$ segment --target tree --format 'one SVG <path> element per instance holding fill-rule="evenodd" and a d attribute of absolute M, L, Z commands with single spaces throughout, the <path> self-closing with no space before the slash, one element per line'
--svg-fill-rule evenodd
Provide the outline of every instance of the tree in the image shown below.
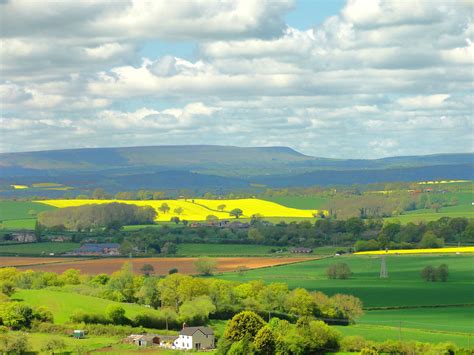
<path fill-rule="evenodd" d="M 80 270 L 76 269 L 69 269 L 67 270 L 66 270 L 61 274 L 60 279 L 65 284 L 76 285 L 80 284 Z"/>
<path fill-rule="evenodd" d="M 162 203 L 158 209 L 162 212 L 166 214 L 166 213 L 170 211 L 170 208 L 168 204 L 166 203 Z"/>
<path fill-rule="evenodd" d="M 14 330 L 25 328 L 29 328 L 34 317 L 33 310 L 32 308 L 24 304 L 17 302 L 9 302 L 0 304 L 0 318 L 3 324 L 4 325 L 13 329 Z"/>
<path fill-rule="evenodd" d="M 107 197 L 106 194 L 105 190 L 102 188 L 97 188 L 93 191 L 92 198 L 95 199 L 105 199 Z"/>
<path fill-rule="evenodd" d="M 113 304 L 111 304 L 106 307 L 105 313 L 107 317 L 113 324 L 118 325 L 123 325 L 129 323 L 128 317 L 127 319 L 125 315 L 125 310 L 122 306 Z"/>
<path fill-rule="evenodd" d="M 243 211 L 239 208 L 236 208 L 234 209 L 229 212 L 229 215 L 234 217 L 237 218 L 237 219 L 243 215 Z"/>
<path fill-rule="evenodd" d="M 175 243 L 171 242 L 166 242 L 161 249 L 161 253 L 164 254 L 169 255 L 176 254 L 177 252 L 177 247 Z"/>
<path fill-rule="evenodd" d="M 15 293 L 16 288 L 13 282 L 9 281 L 5 281 L 5 282 L 0 283 L 0 292 L 9 297 Z"/>
<path fill-rule="evenodd" d="M 243 311 L 234 316 L 229 322 L 225 330 L 224 335 L 225 338 L 234 342 L 239 341 L 243 339 L 247 336 L 254 338 L 260 329 L 265 326 L 265 321 L 257 314 L 251 311 Z"/>
<path fill-rule="evenodd" d="M 434 267 L 430 266 L 427 266 L 421 270 L 421 276 L 423 280 L 432 282 L 436 281 L 436 271 Z"/>
<path fill-rule="evenodd" d="M 339 313 L 341 317 L 349 320 L 349 322 L 354 322 L 356 318 L 360 317 L 364 314 L 363 307 L 362 303 L 360 299 L 351 295 L 337 294 L 330 298 L 330 300 L 337 313 Z"/>
<path fill-rule="evenodd" d="M 4 334 L 0 334 L 0 353 L 11 354 L 20 354 L 24 353 L 28 350 L 29 344 L 28 339 L 28 335 L 25 333 L 6 333 Z"/>
<path fill-rule="evenodd" d="M 211 222 L 213 222 L 218 221 L 218 217 L 214 215 L 207 215 L 206 217 L 206 221 Z"/>
<path fill-rule="evenodd" d="M 276 345 L 276 341 L 275 336 L 271 329 L 267 325 L 266 327 L 261 328 L 256 335 L 253 343 L 256 350 L 258 354 L 267 355 L 272 355 L 275 353 Z"/>
<path fill-rule="evenodd" d="M 436 270 L 436 277 L 439 281 L 446 282 L 448 279 L 449 273 L 448 266 L 445 264 L 441 264 Z"/>
<path fill-rule="evenodd" d="M 154 269 L 153 265 L 147 263 L 142 266 L 140 270 L 144 276 L 149 276 L 154 273 Z"/>
<path fill-rule="evenodd" d="M 331 279 L 346 279 L 350 277 L 352 273 L 349 267 L 346 263 L 339 263 L 331 265 L 326 269 L 327 278 Z"/>
<path fill-rule="evenodd" d="M 41 350 L 45 352 L 50 352 L 53 354 L 57 351 L 58 351 L 62 350 L 66 348 L 66 344 L 63 339 L 62 339 L 58 337 L 49 337 L 47 341 L 42 347 Z"/>
<path fill-rule="evenodd" d="M 221 204 L 217 206 L 217 210 L 221 212 L 225 210 L 224 209 L 226 208 L 226 205 L 225 204 Z"/>
<path fill-rule="evenodd" d="M 444 240 L 440 238 L 437 238 L 435 234 L 431 231 L 427 231 L 423 236 L 419 244 L 420 249 L 421 248 L 439 248 L 443 246 L 444 244 Z"/>
<path fill-rule="evenodd" d="M 313 314 L 315 307 L 312 296 L 310 294 L 306 289 L 300 288 L 296 288 L 289 293 L 286 300 L 285 305 L 286 310 L 290 313 L 295 314 L 301 316 L 310 316 Z"/>
<path fill-rule="evenodd" d="M 189 301 L 185 301 L 179 308 L 179 316 L 182 321 L 187 323 L 196 324 L 202 324 L 206 322 L 209 318 L 209 314 L 215 312 L 216 308 L 213 303 L 210 297 L 206 295 L 204 295 L 195 298 Z"/>
<path fill-rule="evenodd" d="M 176 215 L 181 215 L 184 211 L 185 210 L 181 207 L 178 207 L 174 209 L 174 213 L 178 214 Z"/>
<path fill-rule="evenodd" d="M 176 216 L 172 216 L 174 217 L 171 217 L 170 221 L 176 223 L 174 224 L 179 224 L 180 222 L 180 218 Z"/>
<path fill-rule="evenodd" d="M 213 259 L 207 258 L 199 258 L 194 264 L 195 267 L 199 274 L 203 275 L 208 276 L 212 275 L 214 271 L 215 271 L 217 266 L 217 262 Z"/>

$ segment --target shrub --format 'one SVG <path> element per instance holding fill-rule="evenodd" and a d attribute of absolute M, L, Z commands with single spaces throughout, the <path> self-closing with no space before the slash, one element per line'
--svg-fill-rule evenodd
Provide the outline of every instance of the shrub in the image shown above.
<path fill-rule="evenodd" d="M 52 337 L 47 340 L 47 342 L 43 345 L 44 346 L 40 349 L 45 352 L 52 352 L 54 355 L 54 352 L 60 350 L 65 349 L 66 345 L 63 339 L 55 337 Z"/>
<path fill-rule="evenodd" d="M 230 321 L 227 326 L 224 333 L 224 337 L 232 341 L 239 341 L 243 339 L 247 336 L 254 337 L 258 332 L 265 324 L 265 321 L 257 314 L 251 311 L 243 311 L 234 316 Z"/>
<path fill-rule="evenodd" d="M 7 334 L 0 334 L 0 353 L 13 354 L 21 354 L 27 351 L 29 346 L 29 342 L 27 334 L 23 333 L 18 333 L 16 334 L 12 333 Z"/>
<path fill-rule="evenodd" d="M 275 335 L 269 327 L 265 326 L 259 330 L 255 337 L 253 344 L 258 354 L 271 355 L 275 353 L 276 346 L 276 342 Z"/>
<path fill-rule="evenodd" d="M 436 277 L 439 281 L 444 282 L 446 282 L 448 278 L 449 274 L 448 266 L 445 264 L 441 264 L 436 270 Z"/>

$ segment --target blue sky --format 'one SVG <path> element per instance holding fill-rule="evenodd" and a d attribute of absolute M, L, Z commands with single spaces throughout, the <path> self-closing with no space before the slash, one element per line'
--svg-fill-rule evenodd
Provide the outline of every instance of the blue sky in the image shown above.
<path fill-rule="evenodd" d="M 313 0 L 292 1 L 236 0 L 232 2 L 213 0 L 144 1 L 126 0 L 120 2 L 84 1 L 43 3 L 19 0 L 0 4 L 2 14 L 1 41 L 2 46 L 0 91 L 1 97 L 0 152 L 87 147 L 174 144 L 204 144 L 254 146 L 289 146 L 308 155 L 339 158 L 376 158 L 389 156 L 473 151 L 472 102 L 472 59 L 474 55 L 474 29 L 469 1 L 460 1 Z"/>

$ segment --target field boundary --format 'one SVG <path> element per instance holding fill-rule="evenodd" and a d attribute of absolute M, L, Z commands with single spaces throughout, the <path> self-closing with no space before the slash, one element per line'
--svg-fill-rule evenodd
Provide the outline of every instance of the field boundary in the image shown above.
<path fill-rule="evenodd" d="M 474 303 L 468 303 L 466 304 L 454 304 L 432 305 L 417 305 L 398 306 L 378 307 L 365 307 L 362 309 L 369 311 L 386 311 L 395 310 L 408 309 L 429 308 L 450 308 L 454 307 L 457 308 L 461 308 L 474 307 Z"/>

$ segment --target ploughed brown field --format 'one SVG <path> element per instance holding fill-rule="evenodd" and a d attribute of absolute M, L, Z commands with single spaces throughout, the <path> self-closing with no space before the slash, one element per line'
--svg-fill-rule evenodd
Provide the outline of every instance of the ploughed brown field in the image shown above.
<path fill-rule="evenodd" d="M 21 266 L 56 263 L 69 262 L 73 261 L 78 259 L 64 258 L 50 258 L 28 257 L 0 257 L 0 267 L 16 266 L 20 267 Z"/>
<path fill-rule="evenodd" d="M 139 274 L 143 264 L 149 264 L 153 265 L 155 274 L 163 275 L 167 274 L 170 269 L 177 268 L 180 273 L 191 274 L 195 274 L 196 270 L 194 264 L 198 258 L 139 258 L 135 259 L 125 258 L 104 258 L 102 259 L 95 259 L 66 261 L 59 263 L 28 266 L 21 266 L 20 269 L 29 269 L 61 273 L 68 269 L 79 269 L 82 273 L 89 274 L 94 274 L 105 273 L 110 274 L 120 269 L 122 265 L 126 262 L 132 263 L 134 271 Z M 245 266 L 248 268 L 259 268 L 311 260 L 311 258 L 304 257 L 286 258 L 246 257 L 228 257 L 224 258 L 214 258 L 217 262 L 217 271 L 221 272 L 230 271 L 235 271 L 238 267 Z M 24 258 L 18 257 L 18 262 L 14 265 L 21 265 L 20 260 Z"/>

